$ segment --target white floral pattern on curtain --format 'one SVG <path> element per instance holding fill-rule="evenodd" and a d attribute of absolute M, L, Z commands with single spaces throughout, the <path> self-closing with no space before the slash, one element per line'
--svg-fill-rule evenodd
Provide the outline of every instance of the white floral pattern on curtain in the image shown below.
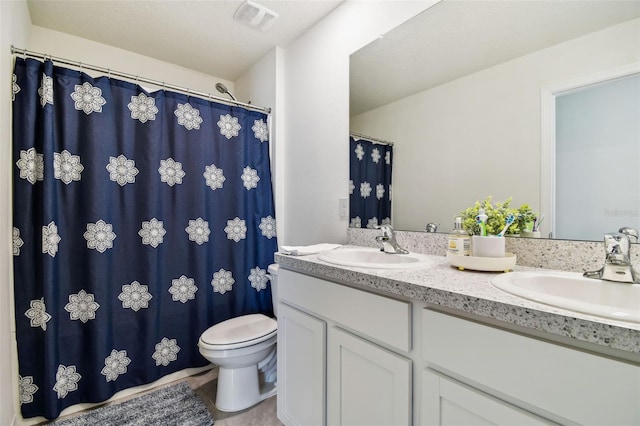
<path fill-rule="evenodd" d="M 267 115 L 242 108 L 228 106 L 168 91 L 149 92 L 134 84 L 105 77 L 93 78 L 80 72 L 29 59 L 16 59 L 13 81 L 14 186 L 13 239 L 15 299 L 21 411 L 24 417 L 56 418 L 64 408 L 79 403 L 104 401 L 122 389 L 150 382 L 175 371 L 209 364 L 198 352 L 197 341 L 204 329 L 229 318 L 250 313 L 273 314 L 266 271 L 277 248 L 268 146 Z"/>

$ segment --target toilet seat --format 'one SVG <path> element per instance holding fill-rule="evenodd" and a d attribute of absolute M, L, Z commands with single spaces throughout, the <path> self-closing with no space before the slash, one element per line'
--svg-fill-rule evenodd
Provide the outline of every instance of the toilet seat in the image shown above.
<path fill-rule="evenodd" d="M 226 350 L 251 346 L 267 340 L 271 338 L 277 334 L 277 321 L 262 314 L 249 314 L 224 321 L 209 328 L 201 335 L 199 345 L 204 346 L 208 349 L 215 350 Z"/>

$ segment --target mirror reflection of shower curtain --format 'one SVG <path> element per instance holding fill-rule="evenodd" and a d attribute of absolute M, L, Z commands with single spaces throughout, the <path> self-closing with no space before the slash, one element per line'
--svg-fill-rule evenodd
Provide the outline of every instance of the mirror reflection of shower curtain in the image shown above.
<path fill-rule="evenodd" d="M 349 227 L 356 228 L 372 228 L 381 224 L 391 224 L 391 184 L 393 149 L 391 145 L 375 143 L 373 141 L 350 136 L 350 222 Z"/>

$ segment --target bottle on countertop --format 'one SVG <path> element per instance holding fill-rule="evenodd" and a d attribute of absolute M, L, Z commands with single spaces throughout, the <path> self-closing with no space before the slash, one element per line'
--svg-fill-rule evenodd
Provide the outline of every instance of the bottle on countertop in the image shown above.
<path fill-rule="evenodd" d="M 462 226 L 462 217 L 456 217 L 454 225 L 454 229 L 450 233 L 448 237 L 448 245 L 447 252 L 449 255 L 466 256 L 470 256 L 470 248 L 471 238 L 467 231 L 464 230 Z"/>

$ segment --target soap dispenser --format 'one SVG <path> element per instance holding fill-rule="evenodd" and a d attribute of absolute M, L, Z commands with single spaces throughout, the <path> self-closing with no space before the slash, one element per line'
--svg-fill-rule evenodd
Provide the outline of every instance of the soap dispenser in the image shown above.
<path fill-rule="evenodd" d="M 447 253 L 448 255 L 463 256 L 470 256 L 470 246 L 471 240 L 470 236 L 467 231 L 464 230 L 462 224 L 462 217 L 456 217 L 454 225 L 454 229 L 450 233 L 448 237 L 448 246 Z"/>

